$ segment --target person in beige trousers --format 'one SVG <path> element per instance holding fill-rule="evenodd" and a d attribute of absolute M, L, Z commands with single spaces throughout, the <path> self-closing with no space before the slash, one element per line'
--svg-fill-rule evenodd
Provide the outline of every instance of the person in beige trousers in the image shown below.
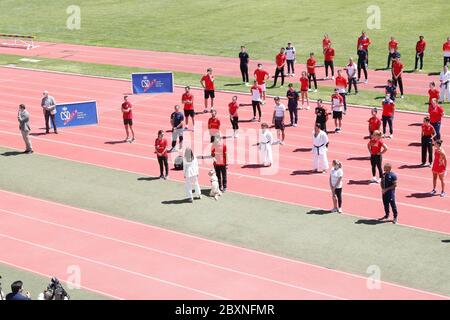
<path fill-rule="evenodd" d="M 24 104 L 20 104 L 18 114 L 19 129 L 20 129 L 22 136 L 26 146 L 26 151 L 25 149 L 24 153 L 29 154 L 33 153 L 32 144 L 30 138 L 30 133 L 31 129 L 29 124 L 29 120 L 30 116 L 28 110 L 27 112 L 26 107 Z"/>

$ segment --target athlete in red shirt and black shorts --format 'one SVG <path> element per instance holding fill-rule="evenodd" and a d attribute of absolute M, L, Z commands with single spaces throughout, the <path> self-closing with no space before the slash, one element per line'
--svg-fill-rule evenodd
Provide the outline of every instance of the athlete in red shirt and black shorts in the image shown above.
<path fill-rule="evenodd" d="M 367 146 L 369 151 L 370 155 L 372 174 L 373 178 L 372 178 L 371 182 L 380 182 L 381 178 L 383 174 L 382 167 L 382 155 L 387 151 L 387 147 L 383 141 L 382 136 L 380 131 L 376 130 L 373 134 Z M 380 180 L 376 178 L 376 169 L 378 169 L 379 174 Z"/>
<path fill-rule="evenodd" d="M 310 58 L 308 59 L 306 63 L 307 69 L 308 78 L 309 82 L 309 91 L 311 91 L 311 80 L 315 81 L 314 82 L 314 88 L 315 86 L 314 92 L 317 92 L 317 83 L 316 74 L 315 70 L 317 61 L 316 60 L 314 56 L 314 53 L 311 52 L 310 54 Z"/>
<path fill-rule="evenodd" d="M 133 128 L 133 118 L 132 105 L 128 100 L 128 96 L 124 96 L 124 101 L 121 106 L 121 108 L 123 116 L 123 121 L 126 133 L 126 139 L 123 141 L 127 142 L 131 143 L 131 142 L 135 141 L 135 136 Z M 132 136 L 131 140 L 129 137 L 129 130 L 131 130 Z"/>
<path fill-rule="evenodd" d="M 383 136 L 386 137 L 386 129 L 388 123 L 390 131 L 390 136 L 387 136 L 389 138 L 393 138 L 393 122 L 395 109 L 395 105 L 394 101 L 391 100 L 389 95 L 386 95 L 385 99 L 382 102 L 383 111 L 382 114 L 383 132 Z"/>
<path fill-rule="evenodd" d="M 211 110 L 214 109 L 215 88 L 214 83 L 214 77 L 212 74 L 213 71 L 211 67 L 207 69 L 207 74 L 202 77 L 200 81 L 201 84 L 204 89 L 205 108 L 204 113 L 208 112 L 208 99 L 211 98 Z"/>
<path fill-rule="evenodd" d="M 184 114 L 186 122 L 185 130 L 186 129 L 188 129 L 189 117 L 193 118 L 192 119 L 192 124 L 193 128 L 195 126 L 194 117 L 195 117 L 194 104 L 193 105 L 194 98 L 192 94 L 190 92 L 190 88 L 191 87 L 187 86 L 185 88 L 185 92 L 182 96 L 182 103 L 184 106 Z"/>
<path fill-rule="evenodd" d="M 422 161 L 421 165 L 424 166 L 426 165 L 427 152 L 428 152 L 429 160 L 429 167 L 431 167 L 433 160 L 433 154 L 432 150 L 433 144 L 433 140 L 436 134 L 436 132 L 434 128 L 430 123 L 430 119 L 429 117 L 425 117 L 421 128 L 422 132 L 421 133 L 421 149 Z"/>

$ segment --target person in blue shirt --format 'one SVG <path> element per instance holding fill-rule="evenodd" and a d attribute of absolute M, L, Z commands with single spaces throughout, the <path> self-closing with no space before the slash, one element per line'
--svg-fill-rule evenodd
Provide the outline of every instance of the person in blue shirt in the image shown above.
<path fill-rule="evenodd" d="M 184 116 L 182 112 L 180 112 L 180 107 L 181 106 L 177 105 L 174 107 L 174 111 L 171 115 L 170 120 L 172 128 L 172 147 L 169 152 L 176 151 L 176 147 L 177 139 L 179 139 L 179 148 L 181 151 L 182 147 L 183 140 L 184 122 Z"/>
<path fill-rule="evenodd" d="M 26 300 L 31 300 L 29 292 L 23 292 L 23 282 L 19 280 L 20 281 L 16 281 L 11 284 L 11 290 L 12 292 L 6 295 L 6 300 L 17 300 L 15 301 L 21 300 L 19 301 Z"/>
<path fill-rule="evenodd" d="M 394 220 L 393 221 L 394 224 L 397 224 L 398 218 L 398 213 L 395 200 L 395 190 L 397 186 L 397 178 L 396 174 L 392 170 L 392 166 L 389 162 L 384 165 L 384 172 L 380 183 L 382 191 L 382 198 L 385 211 L 385 216 L 379 220 L 384 220 L 389 218 L 390 212 L 390 207 L 392 208 Z"/>

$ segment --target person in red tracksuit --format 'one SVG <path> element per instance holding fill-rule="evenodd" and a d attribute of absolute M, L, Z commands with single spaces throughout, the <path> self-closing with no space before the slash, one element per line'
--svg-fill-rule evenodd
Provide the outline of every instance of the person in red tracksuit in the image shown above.
<path fill-rule="evenodd" d="M 329 43 L 327 48 L 324 51 L 324 57 L 325 73 L 326 77 L 324 78 L 327 80 L 329 79 L 328 74 L 328 68 L 332 69 L 331 70 L 331 75 L 332 75 L 331 79 L 334 80 L 334 62 L 333 62 L 335 54 L 335 50 L 331 47 L 331 43 Z"/>
<path fill-rule="evenodd" d="M 388 43 L 388 56 L 387 65 L 386 69 L 389 69 L 391 66 L 391 61 L 395 52 L 397 52 L 398 48 L 398 41 L 393 37 L 391 37 L 389 42 Z"/>
<path fill-rule="evenodd" d="M 419 70 L 420 72 L 423 68 L 423 63 L 424 53 L 426 46 L 426 41 L 424 41 L 424 37 L 422 35 L 419 37 L 419 41 L 416 44 L 416 51 L 415 62 L 415 66 L 414 70 L 417 70 L 418 64 L 419 60 L 420 62 L 420 66 Z"/>
<path fill-rule="evenodd" d="M 428 110 L 430 121 L 430 123 L 434 128 L 436 132 L 436 138 L 437 140 L 441 139 L 441 133 L 440 135 L 441 127 L 441 122 L 442 118 L 444 115 L 444 109 L 438 104 L 436 99 L 432 99 Z"/>
<path fill-rule="evenodd" d="M 442 146 L 442 140 L 436 140 L 434 144 L 435 148 L 434 161 L 432 168 L 433 180 L 433 190 L 431 191 L 431 195 L 436 194 L 436 187 L 438 176 L 441 182 L 441 186 L 442 190 L 440 196 L 443 197 L 445 196 L 445 185 L 444 178 L 446 175 L 447 165 L 447 161 L 445 152 Z"/>
<path fill-rule="evenodd" d="M 273 83 L 272 87 L 275 87 L 277 83 L 278 76 L 281 75 L 281 86 L 282 88 L 284 84 L 285 74 L 285 70 L 286 60 L 285 47 L 281 48 L 279 54 L 276 55 L 276 67 L 274 79 L 274 83 Z"/>
<path fill-rule="evenodd" d="M 314 92 L 317 92 L 317 85 L 316 72 L 315 70 L 317 61 L 316 60 L 314 56 L 314 53 L 311 52 L 310 54 L 310 58 L 308 59 L 306 64 L 307 66 L 307 71 L 309 83 L 309 87 L 308 91 L 312 91 L 311 80 L 315 81 L 314 82 L 314 88 L 315 86 Z"/>
<path fill-rule="evenodd" d="M 428 104 L 431 105 L 431 101 L 434 99 L 439 100 L 440 92 L 440 91 L 437 87 L 436 89 L 436 85 L 434 81 L 431 81 L 429 85 L 428 96 L 429 94 L 429 100 Z"/>
<path fill-rule="evenodd" d="M 214 160 L 214 167 L 218 180 L 219 188 L 222 192 L 226 192 L 227 188 L 227 146 L 222 141 L 221 136 L 216 136 L 211 150 L 211 155 Z"/>
<path fill-rule="evenodd" d="M 369 137 L 371 137 L 375 131 L 380 130 L 381 125 L 381 121 L 377 116 L 377 112 L 378 112 L 377 108 L 373 108 L 371 111 L 372 118 L 371 116 L 368 121 Z"/>

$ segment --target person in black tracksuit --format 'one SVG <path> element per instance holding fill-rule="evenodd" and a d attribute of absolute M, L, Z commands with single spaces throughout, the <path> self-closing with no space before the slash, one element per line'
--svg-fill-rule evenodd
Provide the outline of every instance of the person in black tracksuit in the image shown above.
<path fill-rule="evenodd" d="M 290 117 L 290 121 L 291 125 L 292 126 L 296 127 L 298 123 L 298 104 L 299 96 L 298 92 L 293 89 L 293 85 L 291 82 L 288 86 L 289 88 L 287 92 L 286 96 L 288 99 L 288 108 Z"/>
<path fill-rule="evenodd" d="M 363 70 L 366 82 L 367 82 L 368 78 L 367 65 L 367 56 L 368 58 L 367 52 L 368 51 L 364 50 L 362 45 L 361 44 L 357 52 L 358 58 L 357 69 L 358 67 L 358 82 L 360 81 L 361 75 L 361 70 Z"/>
<path fill-rule="evenodd" d="M 323 100 L 319 99 L 317 101 L 317 106 L 315 109 L 316 119 L 316 123 L 320 124 L 320 129 L 326 133 L 327 133 L 326 123 L 328 119 L 328 114 L 325 108 L 322 103 L 322 101 Z"/>
<path fill-rule="evenodd" d="M 239 54 L 240 64 L 240 69 L 242 76 L 243 83 L 248 84 L 249 82 L 248 66 L 249 62 L 249 56 L 246 50 L 245 46 L 241 46 L 241 50 Z"/>

